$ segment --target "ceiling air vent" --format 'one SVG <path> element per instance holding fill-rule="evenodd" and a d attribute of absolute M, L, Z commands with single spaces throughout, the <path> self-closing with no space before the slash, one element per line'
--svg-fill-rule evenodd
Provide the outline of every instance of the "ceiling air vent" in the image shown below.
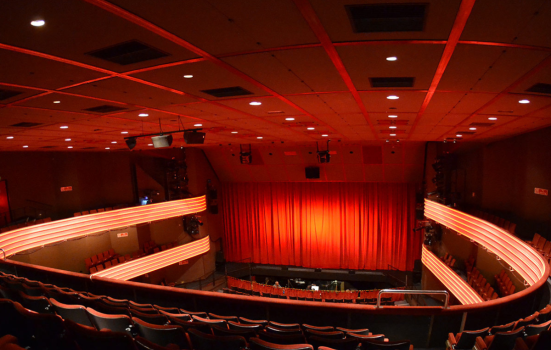
<path fill-rule="evenodd" d="M 537 83 L 525 91 L 529 92 L 547 94 L 551 94 L 551 84 L 539 83 Z"/>
<path fill-rule="evenodd" d="M 373 88 L 392 88 L 409 87 L 413 87 L 415 78 L 411 77 L 374 77 L 369 79 Z"/>
<path fill-rule="evenodd" d="M 464 135 L 474 135 L 475 133 L 476 132 L 468 131 L 459 131 L 455 134 Z"/>
<path fill-rule="evenodd" d="M 126 110 L 126 108 L 119 107 L 110 105 L 103 105 L 94 107 L 86 109 L 83 110 L 97 113 L 107 113 L 119 111 L 124 110 Z"/>
<path fill-rule="evenodd" d="M 346 9 L 349 15 L 353 29 L 357 33 L 388 32 L 414 32 L 423 31 L 426 12 L 427 4 L 372 4 L 370 5 L 347 5 Z"/>
<path fill-rule="evenodd" d="M 490 127 L 494 125 L 496 123 L 488 123 L 478 122 L 474 122 L 476 123 L 472 123 L 468 126 L 473 127 Z"/>
<path fill-rule="evenodd" d="M 146 45 L 136 40 L 133 40 L 112 46 L 86 53 L 88 55 L 114 63 L 122 65 L 127 65 L 168 56 L 170 55 L 155 48 Z"/>
<path fill-rule="evenodd" d="M 23 93 L 19 91 L 7 90 L 0 89 L 0 101 L 8 99 L 21 94 Z"/>
<path fill-rule="evenodd" d="M 230 97 L 248 95 L 252 95 L 253 93 L 241 87 L 237 86 L 233 87 L 221 88 L 217 89 L 203 90 L 201 91 L 212 96 L 220 98 L 223 97 Z"/>
<path fill-rule="evenodd" d="M 46 149 L 56 148 L 58 146 L 44 146 L 39 148 Z"/>
<path fill-rule="evenodd" d="M 23 127 L 28 128 L 38 126 L 43 124 L 41 123 L 23 122 L 19 122 L 21 123 L 14 124 L 9 126 L 16 127 Z"/>
<path fill-rule="evenodd" d="M 98 147 L 84 147 L 86 148 L 81 148 L 84 150 L 96 149 Z"/>

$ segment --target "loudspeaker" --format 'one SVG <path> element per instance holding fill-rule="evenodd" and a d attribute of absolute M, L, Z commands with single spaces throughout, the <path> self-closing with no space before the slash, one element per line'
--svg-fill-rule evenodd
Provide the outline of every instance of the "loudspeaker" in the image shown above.
<path fill-rule="evenodd" d="M 136 145 L 137 141 L 136 138 L 130 138 L 125 141 L 127 145 L 130 148 L 128 149 L 133 149 Z"/>
<path fill-rule="evenodd" d="M 159 148 L 168 147 L 172 144 L 173 140 L 173 136 L 171 135 L 162 135 L 160 136 L 156 136 L 151 138 L 153 143 L 154 148 Z"/>
<path fill-rule="evenodd" d="M 307 179 L 319 179 L 320 177 L 320 171 L 319 167 L 306 167 L 305 170 L 305 175 Z"/>
<path fill-rule="evenodd" d="M 203 144 L 205 139 L 205 133 L 201 132 L 193 131 L 184 131 L 184 141 L 188 144 Z"/>

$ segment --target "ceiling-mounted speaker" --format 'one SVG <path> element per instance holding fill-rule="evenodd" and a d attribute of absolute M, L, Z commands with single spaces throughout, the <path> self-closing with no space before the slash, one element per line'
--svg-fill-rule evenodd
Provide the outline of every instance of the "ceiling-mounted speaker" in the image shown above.
<path fill-rule="evenodd" d="M 168 147 L 172 145 L 173 140 L 173 136 L 171 135 L 159 135 L 161 136 L 156 136 L 151 138 L 153 143 L 154 148 L 159 148 Z"/>
<path fill-rule="evenodd" d="M 320 168 L 318 167 L 306 167 L 305 170 L 305 174 L 307 179 L 319 179 L 320 177 Z"/>
<path fill-rule="evenodd" d="M 125 141 L 129 149 L 133 149 L 136 146 L 137 140 L 136 138 L 128 138 L 130 139 L 126 139 L 126 141 Z"/>
<path fill-rule="evenodd" d="M 202 132 L 192 131 L 184 131 L 184 141 L 188 144 L 203 144 L 205 139 L 206 134 Z"/>

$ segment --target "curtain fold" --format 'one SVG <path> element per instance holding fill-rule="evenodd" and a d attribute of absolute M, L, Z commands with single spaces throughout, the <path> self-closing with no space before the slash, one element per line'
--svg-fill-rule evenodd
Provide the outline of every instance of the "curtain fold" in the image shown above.
<path fill-rule="evenodd" d="M 414 261 L 420 258 L 423 231 L 413 232 L 415 221 L 415 184 L 374 183 L 224 183 L 221 189 L 221 198 L 223 202 L 224 230 L 224 250 L 227 261 L 238 261 L 249 258 L 255 263 L 300 266 L 314 268 L 363 269 L 367 270 L 388 269 L 390 265 L 401 270 L 412 270 Z"/>

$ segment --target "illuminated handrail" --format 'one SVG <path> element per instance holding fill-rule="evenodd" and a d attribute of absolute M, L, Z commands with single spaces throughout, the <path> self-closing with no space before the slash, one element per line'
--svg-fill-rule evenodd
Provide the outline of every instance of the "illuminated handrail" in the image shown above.
<path fill-rule="evenodd" d="M 521 240 L 495 225 L 470 215 L 438 203 L 425 199 L 425 216 L 446 226 L 487 248 L 498 256 L 521 275 L 527 283 L 532 286 L 548 276 L 549 266 L 540 254 Z"/>
<path fill-rule="evenodd" d="M 377 301 L 376 308 L 381 308 L 382 306 L 380 304 L 382 294 L 417 294 L 421 295 L 438 294 L 444 294 L 445 296 L 444 309 L 448 308 L 449 298 L 449 293 L 444 290 L 407 290 L 387 289 L 383 289 L 379 291 L 377 297 Z"/>

